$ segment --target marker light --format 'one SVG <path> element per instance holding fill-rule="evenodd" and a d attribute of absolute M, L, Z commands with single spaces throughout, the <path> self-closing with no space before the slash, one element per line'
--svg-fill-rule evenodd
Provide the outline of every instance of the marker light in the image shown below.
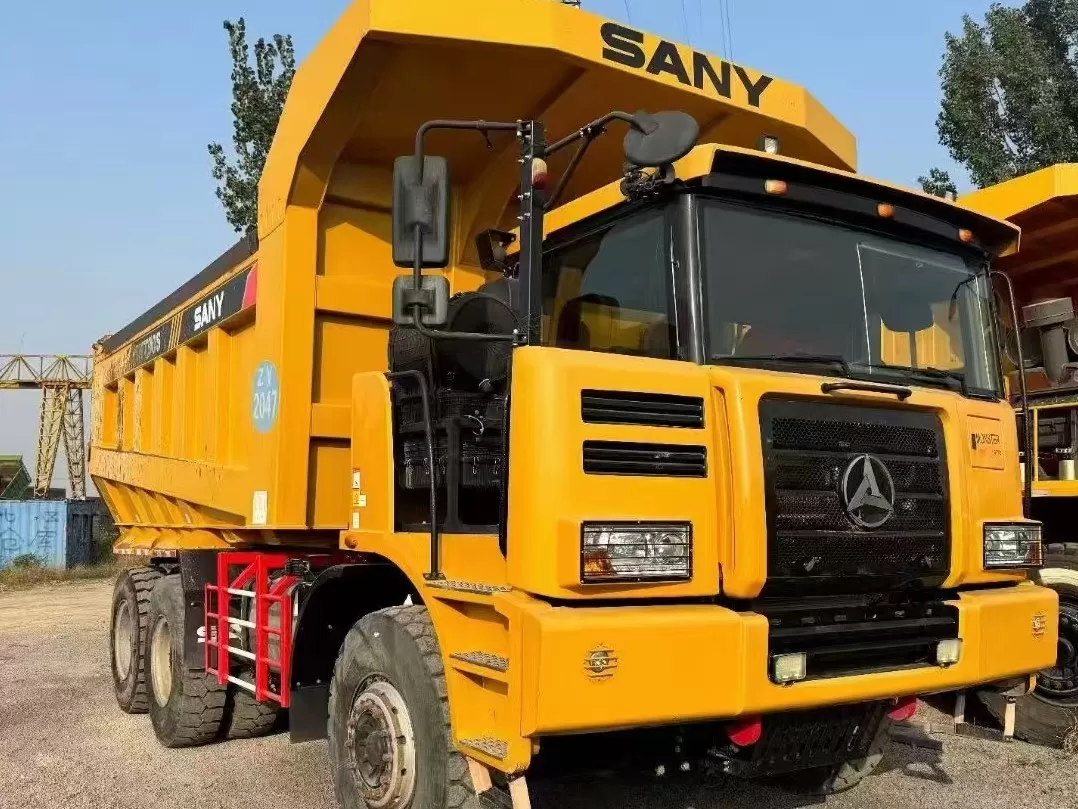
<path fill-rule="evenodd" d="M 879 203 L 877 207 L 878 215 L 882 218 L 893 218 L 895 211 L 894 206 L 886 203 Z"/>
<path fill-rule="evenodd" d="M 770 155 L 778 155 L 780 151 L 780 145 L 777 137 L 765 135 L 761 138 L 760 145 L 761 150 Z"/>
<path fill-rule="evenodd" d="M 973 234 L 971 230 L 965 229 L 960 229 L 958 232 L 958 237 L 961 242 L 966 243 L 971 243 L 973 240 Z"/>
<path fill-rule="evenodd" d="M 781 180 L 766 180 L 764 186 L 765 192 L 769 194 L 778 195 L 784 195 L 787 191 L 788 186 L 786 182 Z"/>

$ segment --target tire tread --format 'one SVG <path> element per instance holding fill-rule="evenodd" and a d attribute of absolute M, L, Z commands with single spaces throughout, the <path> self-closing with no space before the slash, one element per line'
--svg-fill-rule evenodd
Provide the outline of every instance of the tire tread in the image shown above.
<path fill-rule="evenodd" d="M 119 576 L 126 575 L 131 581 L 135 592 L 137 611 L 138 631 L 138 641 L 136 659 L 136 685 L 129 704 L 124 710 L 132 714 L 144 714 L 149 711 L 148 690 L 146 680 L 146 647 L 151 593 L 156 582 L 163 574 L 155 568 L 147 566 L 139 566 L 126 569 Z M 110 654 L 114 653 L 110 648 Z"/>
<path fill-rule="evenodd" d="M 421 605 L 405 605 L 385 608 L 374 613 L 387 617 L 406 631 L 415 642 L 440 704 L 447 739 L 451 742 L 449 756 L 446 766 L 447 779 L 445 809 L 480 809 L 481 804 L 472 785 L 468 765 L 463 754 L 453 747 L 448 698 L 443 658 L 427 608 Z M 344 678 L 349 662 L 355 659 L 356 647 L 363 642 L 363 629 L 358 621 L 346 636 L 336 663 L 330 686 L 330 712 L 332 716 L 338 693 L 338 683 Z M 344 806 L 345 796 L 339 794 L 337 782 L 334 786 L 338 802 Z"/>

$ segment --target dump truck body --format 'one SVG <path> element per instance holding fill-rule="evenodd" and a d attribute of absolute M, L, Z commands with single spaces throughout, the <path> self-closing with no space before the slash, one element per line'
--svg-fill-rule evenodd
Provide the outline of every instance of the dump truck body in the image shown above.
<path fill-rule="evenodd" d="M 1011 221 L 1022 228 L 1021 248 L 996 262 L 1012 281 L 1019 324 L 1004 306 L 1011 399 L 1019 413 L 1019 428 L 1028 428 L 1029 450 L 1024 453 L 1023 468 L 1031 494 L 1031 515 L 1042 522 L 1047 551 L 1045 568 L 1037 574 L 1038 581 L 1058 591 L 1061 601 L 1058 657 L 1053 666 L 1039 673 L 1036 690 L 1018 704 L 1016 732 L 1019 737 L 1039 743 L 1059 745 L 1071 731 L 1075 708 L 1078 704 L 1078 626 L 1072 618 L 1078 614 L 1078 566 L 1074 554 L 1073 523 L 1078 514 L 1078 480 L 1074 471 L 1078 444 L 1078 380 L 1069 364 L 1077 358 L 1073 312 L 1078 303 L 1075 285 L 1078 281 L 1078 241 L 1074 225 L 1078 211 L 1078 164 L 1058 164 L 964 196 L 962 205 Z M 1019 346 L 1022 350 L 1029 411 L 1023 409 L 1019 371 Z M 988 703 L 998 711 L 998 702 Z"/>
<path fill-rule="evenodd" d="M 853 139 L 801 88 L 547 0 L 431 4 L 372 1 L 354 3 L 298 72 L 260 185 L 259 234 L 97 349 L 92 475 L 124 530 L 119 549 L 146 555 L 148 564 L 118 581 L 113 613 L 113 675 L 121 708 L 150 713 L 158 739 L 171 746 L 208 742 L 228 716 L 246 718 L 230 735 L 245 735 L 287 707 L 294 741 L 328 736 L 337 795 L 343 806 L 444 807 L 493 789 L 526 807 L 526 774 L 586 734 L 620 730 L 589 751 L 678 757 L 679 770 L 711 758 L 729 773 L 758 776 L 813 769 L 827 792 L 850 786 L 874 768 L 887 723 L 910 713 L 913 695 L 975 684 L 1017 690 L 1054 655 L 1056 594 L 1027 581 L 1037 527 L 1022 518 L 1013 412 L 1003 399 L 984 263 L 1016 241 L 1017 229 L 946 202 L 855 176 Z M 1028 538 L 1022 553 L 989 566 L 985 553 L 1001 529 Z"/>

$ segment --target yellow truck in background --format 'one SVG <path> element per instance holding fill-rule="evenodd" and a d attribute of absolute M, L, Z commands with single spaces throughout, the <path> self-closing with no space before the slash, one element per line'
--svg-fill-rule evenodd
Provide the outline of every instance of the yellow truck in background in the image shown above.
<path fill-rule="evenodd" d="M 1028 429 L 1031 450 L 1023 462 L 1024 482 L 1029 488 L 1032 516 L 1044 524 L 1045 566 L 1034 575 L 1038 582 L 1057 591 L 1060 599 L 1057 660 L 1038 674 L 1036 688 L 1016 705 L 1016 736 L 1040 744 L 1059 745 L 1073 732 L 1078 704 L 1078 547 L 1072 530 L 1078 515 L 1078 477 L 1075 470 L 1078 447 L 1078 324 L 1074 314 L 1078 279 L 1076 229 L 1078 225 L 1078 164 L 1060 164 L 963 196 L 962 205 L 1011 221 L 1022 228 L 1021 249 L 998 260 L 997 267 L 1011 278 L 1017 302 L 1017 324 L 1009 318 L 1006 351 L 1008 378 L 1021 429 Z M 1019 369 L 1023 367 L 1028 390 L 1028 411 L 1024 411 L 1019 395 Z M 987 706 L 998 714 L 1001 705 L 997 697 L 984 695 Z"/>
<path fill-rule="evenodd" d="M 1017 228 L 943 201 L 858 177 L 853 138 L 802 88 L 549 0 L 356 0 L 297 72 L 259 188 L 259 230 L 96 349 L 91 475 L 123 531 L 116 550 L 146 558 L 117 579 L 111 618 L 111 667 L 120 708 L 149 714 L 157 739 L 172 748 L 268 732 L 285 708 L 294 741 L 325 737 L 340 805 L 389 809 L 529 805 L 528 775 L 568 764 L 631 761 L 660 772 L 712 767 L 742 777 L 780 776 L 821 794 L 854 786 L 878 764 L 889 723 L 911 716 L 918 695 L 978 685 L 1015 695 L 1056 658 L 1057 594 L 1027 580 L 1041 560 L 1040 525 L 1023 517 L 1014 414 L 1004 396 L 988 271 L 993 258 L 1016 243 Z"/>

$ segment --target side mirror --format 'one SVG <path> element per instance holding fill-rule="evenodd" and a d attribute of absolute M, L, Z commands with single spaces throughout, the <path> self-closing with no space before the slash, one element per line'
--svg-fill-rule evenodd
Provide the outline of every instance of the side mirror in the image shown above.
<path fill-rule="evenodd" d="M 425 327 L 440 327 L 446 324 L 448 318 L 449 282 L 443 275 L 421 275 L 421 287 L 416 289 L 414 275 L 402 275 L 394 279 L 392 290 L 392 320 L 395 325 L 414 326 L 414 308 L 418 305 L 421 309 L 421 322 Z"/>
<path fill-rule="evenodd" d="M 420 242 L 421 267 L 444 268 L 449 264 L 450 189 L 447 159 L 441 157 L 427 156 L 422 159 L 422 165 L 413 155 L 396 158 L 393 175 L 392 213 L 393 264 L 402 267 L 414 267 L 416 260 L 416 226 L 420 228 L 422 238 Z"/>
<path fill-rule="evenodd" d="M 691 115 L 677 110 L 653 113 L 639 112 L 634 115 L 631 128 L 624 140 L 624 154 L 629 162 L 641 168 L 658 168 L 668 165 L 685 156 L 695 147 L 699 134 L 699 125 Z"/>

